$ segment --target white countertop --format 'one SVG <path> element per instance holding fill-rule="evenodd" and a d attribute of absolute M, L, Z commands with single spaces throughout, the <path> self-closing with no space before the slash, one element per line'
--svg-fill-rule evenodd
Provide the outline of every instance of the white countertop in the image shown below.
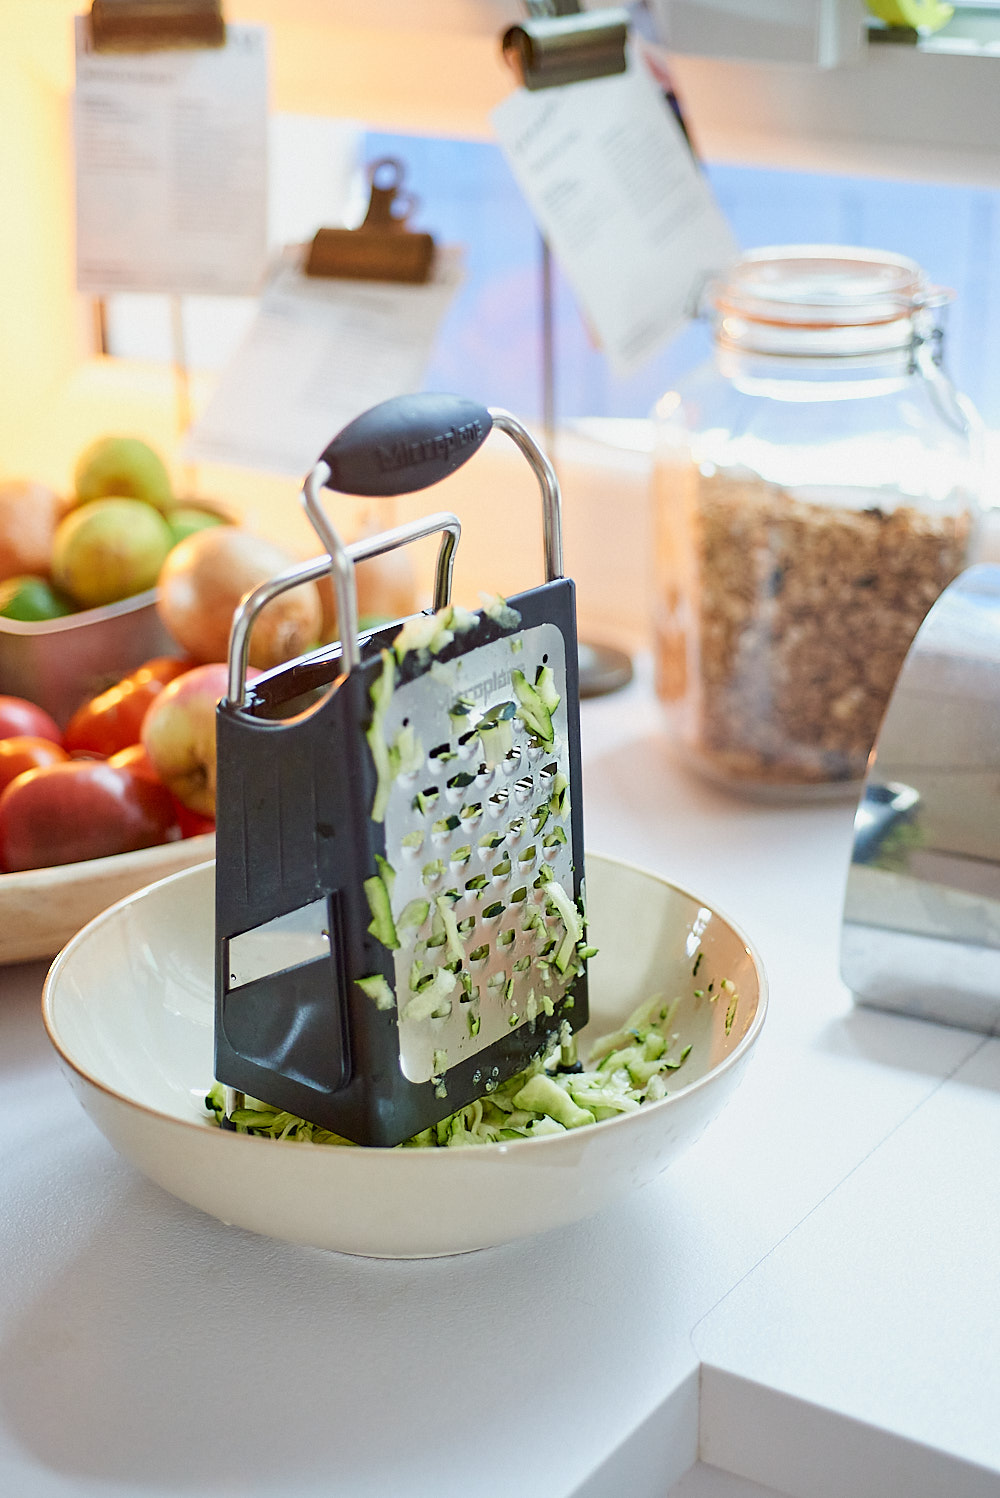
<path fill-rule="evenodd" d="M 117 1157 L 85 1117 L 57 1069 L 37 1012 L 44 964 L 0 970 L 0 1496 L 159 1495 L 234 1498 L 472 1498 L 495 1492 L 526 1498 L 663 1498 L 700 1456 L 707 1462 L 679 1482 L 675 1496 L 786 1493 L 796 1498 L 1000 1496 L 1000 1040 L 854 1008 L 837 975 L 840 908 L 851 835 L 852 805 L 763 806 L 732 799 L 677 769 L 647 685 L 583 706 L 587 845 L 662 872 L 724 909 L 759 946 L 771 983 L 771 1011 L 745 1083 L 721 1117 L 673 1171 L 614 1211 L 542 1238 L 455 1259 L 396 1263 L 327 1255 L 229 1229 L 165 1195 Z"/>

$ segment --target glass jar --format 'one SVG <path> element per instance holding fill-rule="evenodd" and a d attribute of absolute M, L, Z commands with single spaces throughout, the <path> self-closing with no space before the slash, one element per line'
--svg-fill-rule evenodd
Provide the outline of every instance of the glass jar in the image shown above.
<path fill-rule="evenodd" d="M 654 495 L 657 534 L 655 646 L 657 692 L 671 712 L 677 743 L 693 765 L 716 780 L 757 795 L 832 795 L 859 784 L 896 676 L 921 619 L 966 560 L 978 512 L 981 463 L 978 419 L 942 373 L 940 312 L 950 294 L 929 286 L 917 263 L 893 254 L 834 246 L 762 248 L 746 255 L 706 298 L 714 332 L 714 358 L 658 403 Z"/>

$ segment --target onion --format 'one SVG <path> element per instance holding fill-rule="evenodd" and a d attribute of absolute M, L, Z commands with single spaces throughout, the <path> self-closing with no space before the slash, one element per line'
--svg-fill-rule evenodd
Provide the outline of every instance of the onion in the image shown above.
<path fill-rule="evenodd" d="M 66 503 L 46 486 L 27 480 L 9 480 L 0 484 L 0 581 L 23 575 L 49 576 L 54 530 L 66 509 Z"/>
<path fill-rule="evenodd" d="M 355 567 L 359 619 L 387 621 L 405 618 L 416 612 L 418 606 L 416 581 L 412 560 L 403 548 L 364 560 Z M 319 584 L 323 608 L 323 640 L 335 639 L 338 634 L 335 598 L 331 579 L 326 575 Z M 363 536 L 375 533 L 367 530 Z"/>
<path fill-rule="evenodd" d="M 167 556 L 159 578 L 158 612 L 168 632 L 194 660 L 205 663 L 226 660 L 233 613 L 245 593 L 293 564 L 296 559 L 275 545 L 236 526 L 218 526 L 196 532 L 177 544 Z M 320 637 L 322 613 L 318 589 L 312 583 L 300 585 L 270 602 L 259 614 L 250 636 L 250 665 L 264 670 L 294 658 L 315 646 Z"/>

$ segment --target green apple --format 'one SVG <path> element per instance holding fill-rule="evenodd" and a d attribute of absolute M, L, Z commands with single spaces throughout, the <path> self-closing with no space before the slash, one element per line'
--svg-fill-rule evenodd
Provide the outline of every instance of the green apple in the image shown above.
<path fill-rule="evenodd" d="M 75 471 L 75 488 L 78 501 L 82 504 L 106 497 L 128 497 L 145 501 L 164 512 L 174 504 L 171 482 L 163 461 L 151 446 L 137 438 L 108 436 L 98 439 L 79 456 Z"/>
<path fill-rule="evenodd" d="M 169 527 L 160 512 L 149 504 L 133 498 L 111 497 L 93 501 L 70 512 L 55 531 L 51 571 L 54 583 L 83 607 L 97 607 L 137 594 L 155 585 L 162 564 L 174 541 Z"/>

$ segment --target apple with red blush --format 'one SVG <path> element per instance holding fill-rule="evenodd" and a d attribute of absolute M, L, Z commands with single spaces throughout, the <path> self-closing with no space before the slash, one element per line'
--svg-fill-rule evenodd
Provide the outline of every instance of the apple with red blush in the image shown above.
<path fill-rule="evenodd" d="M 23 698 L 7 695 L 0 695 L 0 739 L 16 736 L 28 736 L 45 739 L 58 745 L 63 746 L 63 734 L 53 719 L 44 709 Z"/>
<path fill-rule="evenodd" d="M 196 666 L 167 684 L 151 703 L 142 724 L 141 741 L 157 775 L 182 805 L 202 818 L 211 819 L 215 816 L 216 768 L 216 709 L 218 701 L 227 694 L 228 668 L 223 662 Z M 262 673 L 251 668 L 246 675 L 249 681 Z"/>

